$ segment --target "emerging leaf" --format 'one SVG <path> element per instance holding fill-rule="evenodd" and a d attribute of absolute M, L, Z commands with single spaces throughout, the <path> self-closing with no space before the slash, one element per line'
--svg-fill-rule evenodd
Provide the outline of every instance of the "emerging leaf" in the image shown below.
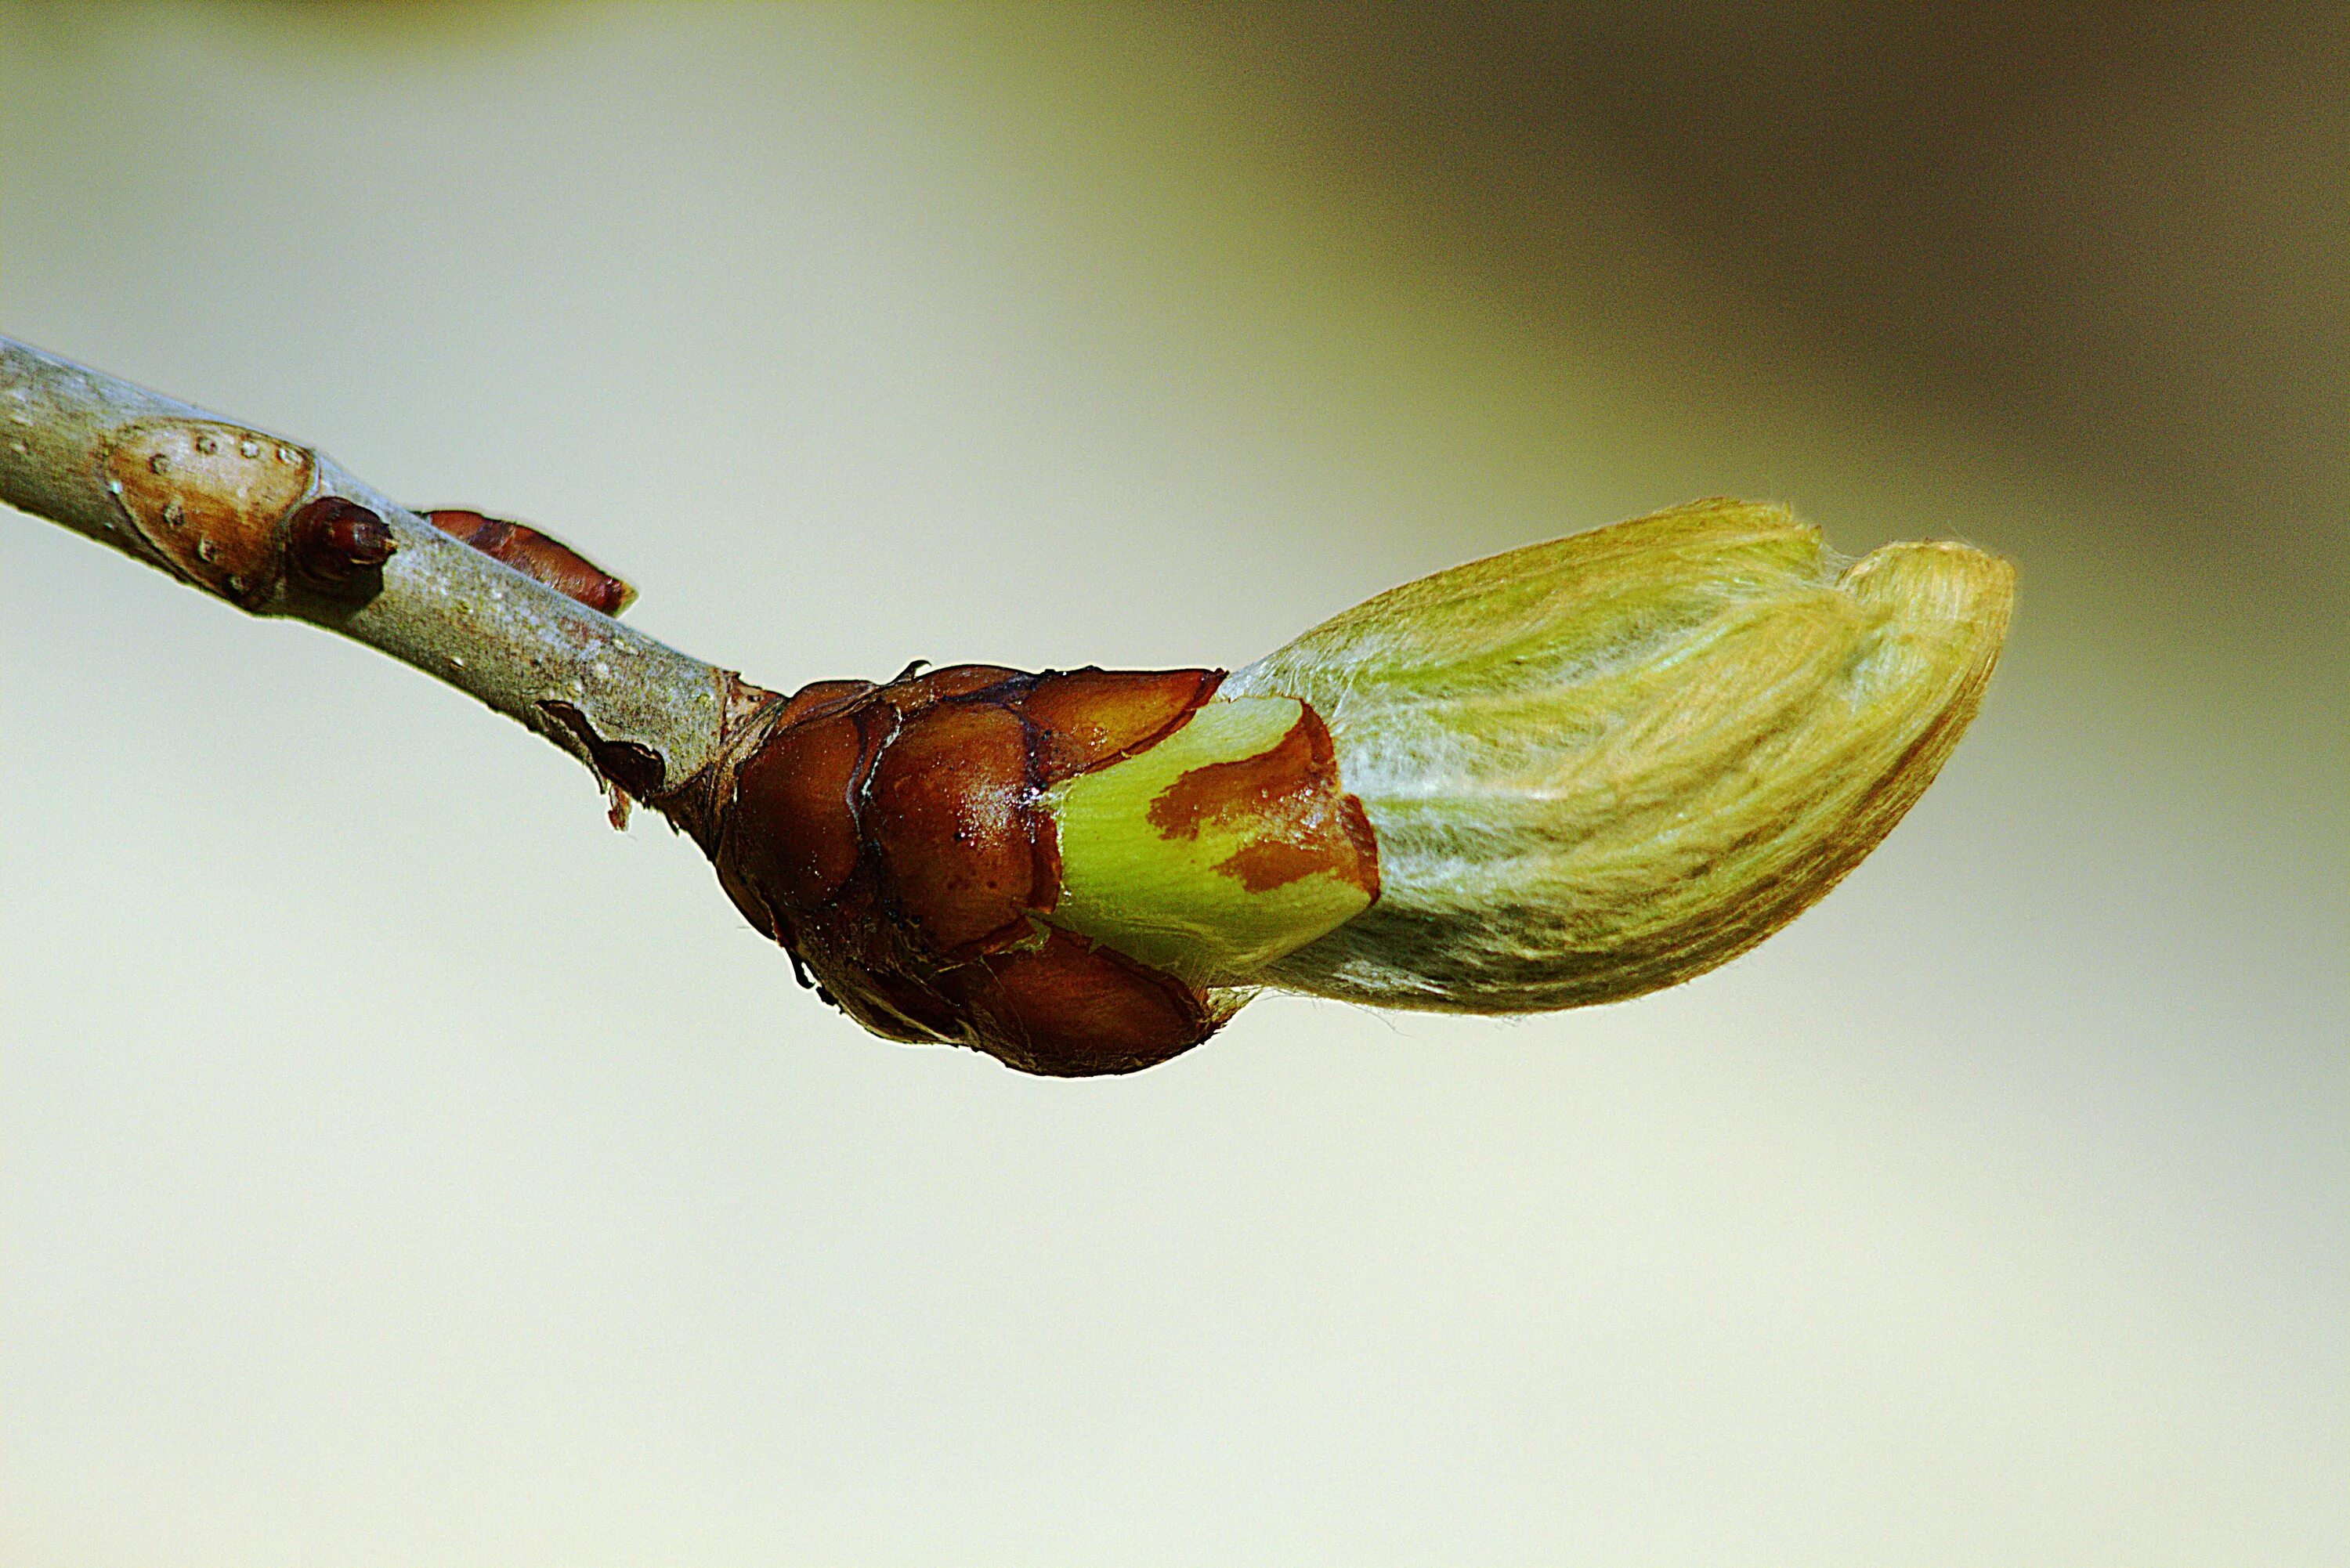
<path fill-rule="evenodd" d="M 1847 566 L 1825 552 L 1817 531 L 1776 507 L 1715 499 L 1492 557 L 1405 585 L 1336 618 L 1224 682 L 1219 698 L 1291 696 L 1309 703 L 1329 728 L 1345 788 L 1361 799 L 1376 833 L 1381 891 L 1377 903 L 1326 936 L 1264 966 L 1260 981 L 1385 1006 L 1505 1013 L 1621 1000 L 1691 978 L 1758 943 L 1825 893 L 1878 843 L 1929 783 L 1973 715 L 2002 645 L 2012 605 L 2013 570 L 2008 564 L 1958 543 L 1895 544 Z"/>

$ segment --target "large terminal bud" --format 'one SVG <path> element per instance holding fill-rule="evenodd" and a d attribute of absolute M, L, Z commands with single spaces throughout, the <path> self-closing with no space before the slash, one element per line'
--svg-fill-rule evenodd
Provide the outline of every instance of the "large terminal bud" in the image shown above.
<path fill-rule="evenodd" d="M 709 848 L 732 898 L 850 1017 L 891 1038 L 972 1045 L 1031 1073 L 1082 1075 L 1134 1071 L 1198 1044 L 1264 985 L 1387 1006 L 1512 1013 L 1618 1000 L 1690 978 L 1750 948 L 1819 898 L 1873 848 L 1927 786 L 1972 717 L 2004 639 L 2014 585 L 2009 565 L 1958 543 L 1898 544 L 1847 563 L 1781 508 L 1712 500 L 1499 556 L 1408 584 L 1341 615 L 1229 679 L 1214 670 L 1023 672 L 972 664 L 876 683 L 828 681 L 759 707 L 723 765 L 677 814 Z"/>

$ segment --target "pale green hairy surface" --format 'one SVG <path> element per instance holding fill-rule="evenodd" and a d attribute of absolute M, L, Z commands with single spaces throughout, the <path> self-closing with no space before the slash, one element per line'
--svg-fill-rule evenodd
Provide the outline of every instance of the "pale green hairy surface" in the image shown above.
<path fill-rule="evenodd" d="M 1254 892 L 1223 865 L 1252 838 L 1230 824 L 1207 823 L 1195 836 L 1169 835 L 1150 820 L 1151 805 L 1182 775 L 1199 768 L 1255 757 L 1275 747 L 1301 720 L 1302 705 L 1290 698 L 1210 701 L 1170 737 L 1136 756 L 1060 784 L 1045 800 L 1057 823 L 1063 877 L 1053 922 L 1201 985 L 1230 984 L 1254 974 L 1271 961 L 1328 932 L 1368 905 L 1368 894 L 1338 876 L 1320 872 Z"/>
<path fill-rule="evenodd" d="M 1293 696 L 1311 703 L 1330 727 L 1344 787 L 1361 797 L 1378 838 L 1382 897 L 1326 937 L 1267 962 L 1257 980 L 1369 1003 L 1492 1012 L 1557 1008 L 1621 999 L 1688 979 L 1752 947 L 1825 893 L 1881 839 L 1929 784 L 1973 713 L 2005 634 L 2014 576 L 2008 564 L 1956 543 L 1892 545 L 1840 572 L 1814 530 L 1778 508 L 1716 499 L 1512 552 L 1409 583 L 1337 617 L 1226 681 L 1224 696 Z"/>

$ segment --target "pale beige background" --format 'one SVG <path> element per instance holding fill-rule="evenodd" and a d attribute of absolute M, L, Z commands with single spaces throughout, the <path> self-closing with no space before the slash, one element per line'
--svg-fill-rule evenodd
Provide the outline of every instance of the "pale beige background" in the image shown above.
<path fill-rule="evenodd" d="M 439 11 L 0 9 L 0 327 L 322 446 L 394 493 L 541 519 L 635 580 L 642 627 L 775 685 L 936 660 L 1237 664 L 1367 592 L 1461 558 L 1711 492 L 1790 500 L 1854 551 L 1892 535 L 1960 535 L 2019 558 L 2022 618 L 1982 720 L 1911 820 L 1825 904 L 1729 971 L 1648 1002 L 1510 1025 L 1264 1001 L 1208 1047 L 1130 1081 L 1039 1083 L 969 1054 L 879 1044 L 816 1004 L 659 825 L 610 834 L 586 774 L 543 743 L 402 668 L 303 628 L 258 624 L 38 523 L 1 524 L 0 1549 L 11 1563 L 2336 1563 L 2350 1555 L 2350 929 L 2345 929 L 2345 41 L 2333 20 L 2040 23 L 2022 10 L 1952 39 L 1803 7 L 1767 21 L 1624 8 L 1416 27 L 1403 14 Z"/>

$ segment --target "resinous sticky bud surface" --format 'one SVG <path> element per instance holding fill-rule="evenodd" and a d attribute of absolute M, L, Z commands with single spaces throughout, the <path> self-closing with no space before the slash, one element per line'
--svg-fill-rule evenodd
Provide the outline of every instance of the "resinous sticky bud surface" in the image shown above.
<path fill-rule="evenodd" d="M 713 853 L 724 886 L 746 916 L 791 951 L 831 1001 L 868 1028 L 891 1038 L 973 1045 L 1026 1071 L 1067 1075 L 1130 1071 L 1165 1059 L 1209 1037 L 1243 999 L 1178 977 L 1056 920 L 1062 895 L 1062 848 L 1048 795 L 1055 787 L 1150 749 L 1184 727 L 1222 680 L 1218 670 L 1024 672 L 968 664 L 880 684 L 833 681 L 809 687 L 787 701 L 735 774 Z"/>

